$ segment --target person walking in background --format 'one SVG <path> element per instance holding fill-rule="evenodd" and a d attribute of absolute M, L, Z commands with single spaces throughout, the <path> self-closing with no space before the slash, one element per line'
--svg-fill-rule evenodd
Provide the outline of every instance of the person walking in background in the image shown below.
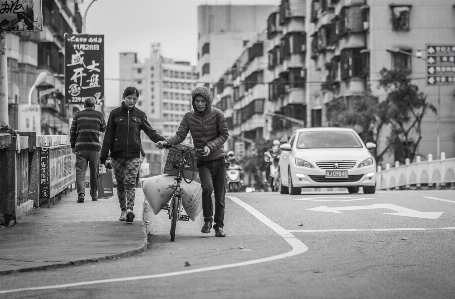
<path fill-rule="evenodd" d="M 104 117 L 101 112 L 95 110 L 95 100 L 91 98 L 84 101 L 84 105 L 85 109 L 76 113 L 73 118 L 70 130 L 70 142 L 72 151 L 76 156 L 76 187 L 78 194 L 78 203 L 84 203 L 85 193 L 85 177 L 88 163 L 90 168 L 90 196 L 92 197 L 92 201 L 97 201 L 98 194 L 97 189 L 99 170 L 99 161 L 101 146 L 99 139 L 100 132 L 104 132 L 106 128 Z"/>
<path fill-rule="evenodd" d="M 191 132 L 195 148 L 204 149 L 204 154 L 196 152 L 197 165 L 201 182 L 202 192 L 202 202 L 204 222 L 201 232 L 209 234 L 214 220 L 215 237 L 225 237 L 224 226 L 226 179 L 226 164 L 223 147 L 229 136 L 226 120 L 223 113 L 219 110 L 211 107 L 212 101 L 210 90 L 205 87 L 197 87 L 192 94 L 192 104 L 193 110 L 186 113 L 183 118 L 177 131 L 175 136 L 171 137 L 165 141 L 161 141 L 157 143 L 158 148 L 162 148 L 169 144 L 174 145 L 182 143 L 186 138 L 188 132 Z M 213 219 L 213 205 L 211 197 L 213 190 L 215 194 L 215 213 Z"/>
<path fill-rule="evenodd" d="M 126 223 L 132 223 L 135 216 L 133 212 L 135 193 L 136 179 L 140 166 L 141 145 L 140 130 L 144 131 L 147 136 L 155 143 L 165 139 L 153 129 L 147 120 L 146 114 L 136 107 L 139 95 L 139 91 L 134 87 L 127 87 L 123 93 L 123 101 L 121 106 L 111 111 L 109 117 L 106 131 L 101 151 L 100 162 L 108 168 L 113 166 L 114 170 L 114 174 L 117 182 L 117 192 L 121 210 L 120 221 L 126 221 Z M 110 152 L 112 162 L 112 166 L 106 162 Z"/>

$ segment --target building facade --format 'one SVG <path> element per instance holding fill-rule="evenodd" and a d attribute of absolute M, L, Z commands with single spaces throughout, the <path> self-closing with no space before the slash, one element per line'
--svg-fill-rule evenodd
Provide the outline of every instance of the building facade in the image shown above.
<path fill-rule="evenodd" d="M 455 130 L 454 83 L 435 86 L 427 83 L 427 45 L 455 45 L 455 11 L 453 1 L 445 0 L 426 1 L 422 0 L 403 0 L 399 1 L 383 0 L 313 0 L 307 4 L 312 13 L 307 23 L 311 28 L 311 58 L 314 63 L 314 71 L 308 81 L 320 82 L 311 86 L 308 101 L 311 111 L 321 110 L 321 113 L 313 113 L 311 123 L 324 126 L 336 125 L 336 120 L 326 113 L 327 104 L 334 99 L 343 99 L 347 105 L 361 97 L 369 90 L 382 101 L 386 98 L 387 92 L 383 89 L 378 89 L 379 72 L 383 69 L 403 69 L 410 72 L 411 83 L 417 85 L 420 91 L 427 95 L 427 101 L 438 109 L 438 115 L 428 110 L 422 122 L 422 138 L 417 152 L 424 156 L 431 154 L 437 158 L 437 139 L 439 135 L 440 152 L 445 152 L 447 157 L 455 157 L 455 139 L 453 134 Z M 384 146 L 388 132 L 385 133 L 378 147 Z M 451 76 L 454 77 L 455 73 L 450 69 Z M 393 162 L 393 154 L 389 159 Z"/>
<path fill-rule="evenodd" d="M 137 53 L 120 53 L 120 87 L 119 94 L 122 94 L 124 89 L 128 86 L 135 86 L 138 90 L 140 95 L 137 107 L 145 112 L 152 127 L 157 130 L 160 134 L 166 138 L 174 135 L 185 113 L 192 110 L 191 99 L 192 92 L 196 87 L 196 83 L 197 75 L 195 66 L 191 66 L 189 62 L 179 61 L 163 57 L 158 43 L 151 44 L 151 55 L 142 62 L 138 61 Z M 144 150 L 147 155 L 147 160 L 150 164 L 151 175 L 160 174 L 161 153 L 144 133 L 141 137 Z M 191 144 L 191 137 L 189 133 L 186 142 Z"/>
<path fill-rule="evenodd" d="M 199 75 L 199 82 L 210 85 L 215 83 L 236 60 L 249 40 L 254 37 L 257 33 L 262 32 L 265 28 L 267 16 L 277 8 L 275 6 L 267 5 L 201 5 L 198 9 L 198 60 L 197 71 Z"/>

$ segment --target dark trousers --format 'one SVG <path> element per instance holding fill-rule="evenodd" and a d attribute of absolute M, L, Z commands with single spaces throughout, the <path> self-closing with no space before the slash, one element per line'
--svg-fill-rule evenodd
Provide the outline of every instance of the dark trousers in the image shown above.
<path fill-rule="evenodd" d="M 202 204 L 204 221 L 215 221 L 215 226 L 223 228 L 224 226 L 226 179 L 226 166 L 224 158 L 222 158 L 217 160 L 208 162 L 198 162 L 198 169 L 201 182 L 202 192 Z M 215 213 L 213 219 L 213 205 L 211 196 L 213 191 L 215 195 Z"/>
<path fill-rule="evenodd" d="M 87 165 L 88 164 L 90 168 L 90 194 L 92 198 L 97 198 L 97 186 L 99 174 L 99 163 L 100 151 L 92 151 L 82 150 L 76 152 L 76 161 L 75 165 L 76 171 L 76 184 L 78 195 L 85 194 L 85 177 L 86 173 Z"/>

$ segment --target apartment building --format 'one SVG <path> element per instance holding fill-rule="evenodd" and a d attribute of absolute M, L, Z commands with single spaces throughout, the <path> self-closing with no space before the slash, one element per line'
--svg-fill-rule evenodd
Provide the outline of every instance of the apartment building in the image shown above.
<path fill-rule="evenodd" d="M 206 84 L 210 86 L 219 80 L 225 72 L 236 60 L 250 39 L 265 29 L 267 16 L 277 8 L 272 5 L 200 5 L 198 8 L 198 60 L 197 71 L 199 75 L 199 82 Z"/>
<path fill-rule="evenodd" d="M 310 111 L 321 111 L 309 114 L 311 125 L 331 126 L 335 124 L 333 119 L 328 118 L 325 110 L 328 103 L 334 99 L 343 98 L 347 104 L 365 95 L 368 88 L 382 100 L 386 98 L 386 91 L 378 88 L 379 71 L 383 68 L 391 69 L 400 68 L 409 70 L 411 82 L 419 87 L 419 90 L 427 95 L 427 101 L 435 106 L 439 111 L 438 116 L 428 111 L 422 122 L 422 140 L 419 146 L 419 153 L 425 156 L 430 153 L 437 157 L 437 141 L 438 135 L 440 140 L 440 151 L 445 152 L 447 157 L 455 157 L 455 144 L 453 132 L 455 128 L 454 83 L 428 85 L 427 58 L 428 53 L 424 53 L 428 45 L 455 45 L 455 10 L 453 0 L 402 0 L 398 1 L 384 0 L 314 0 L 308 3 L 308 9 L 312 11 L 306 23 L 311 29 L 311 58 L 314 63 L 314 70 L 306 80 L 320 84 L 312 84 L 307 99 Z"/>
<path fill-rule="evenodd" d="M 43 27 L 42 31 L 30 32 L 15 32 L 7 33 L 7 58 L 8 80 L 8 109 L 10 126 L 14 129 L 18 129 L 18 109 L 20 104 L 28 104 L 28 95 L 39 73 L 44 72 L 48 75 L 45 79 L 32 93 L 31 104 L 41 104 L 41 130 L 38 134 L 56 135 L 61 134 L 69 134 L 69 119 L 74 113 L 73 108 L 65 104 L 64 97 L 64 33 L 80 33 L 82 29 L 82 20 L 77 1 L 63 0 L 42 0 Z"/>
<path fill-rule="evenodd" d="M 120 53 L 120 86 L 119 94 L 122 94 L 124 89 L 128 86 L 134 86 L 139 90 L 140 95 L 137 107 L 145 112 L 152 127 L 158 131 L 162 136 L 167 137 L 173 136 L 177 130 L 183 117 L 186 112 L 192 110 L 191 101 L 191 93 L 196 87 L 196 83 L 197 75 L 195 66 L 191 66 L 189 62 L 181 61 L 163 57 L 161 51 L 159 43 L 152 43 L 150 57 L 146 58 L 144 62 L 140 62 L 137 57 L 137 53 Z M 159 174 L 160 156 L 160 152 L 144 133 L 141 138 L 143 147 L 147 155 L 147 159 L 151 166 L 151 174 Z M 191 143 L 191 137 L 189 133 L 186 143 Z"/>

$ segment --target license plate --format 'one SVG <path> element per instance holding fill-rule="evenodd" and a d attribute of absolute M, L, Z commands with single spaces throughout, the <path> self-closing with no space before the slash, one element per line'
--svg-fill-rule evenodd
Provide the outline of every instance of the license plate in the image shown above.
<path fill-rule="evenodd" d="M 325 177 L 328 178 L 348 178 L 348 171 L 346 170 L 327 170 L 326 173 Z"/>

